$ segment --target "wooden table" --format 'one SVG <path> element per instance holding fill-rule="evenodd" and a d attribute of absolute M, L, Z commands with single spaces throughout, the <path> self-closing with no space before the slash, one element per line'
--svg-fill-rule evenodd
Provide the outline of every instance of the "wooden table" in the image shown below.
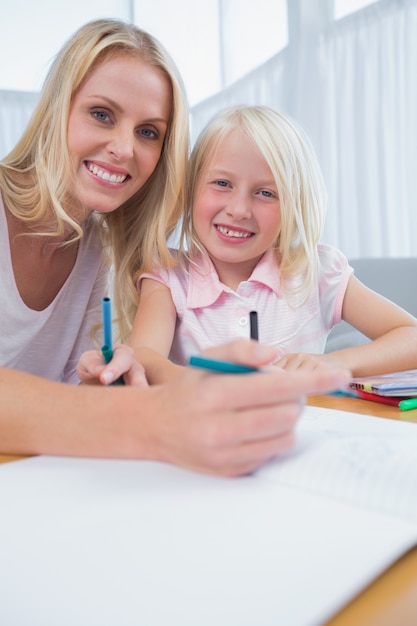
<path fill-rule="evenodd" d="M 417 546 L 396 562 L 332 619 L 325 626 L 416 626 L 417 622 Z M 313 396 L 308 399 L 308 405 L 330 408 L 393 419 L 399 419 L 417 423 L 417 410 L 403 412 L 395 407 L 349 397 L 327 396 Z M 0 455 L 0 463 L 14 461 L 24 458 L 23 455 Z"/>
<path fill-rule="evenodd" d="M 417 546 L 396 562 L 330 621 L 325 626 L 417 626 Z M 417 410 L 402 412 L 396 407 L 354 398 L 331 396 L 313 396 L 308 399 L 309 405 L 329 408 L 388 418 L 415 422 L 417 428 Z"/>
<path fill-rule="evenodd" d="M 26 458 L 26 456 L 20 455 L 10 455 L 0 454 L 0 463 L 4 463 L 13 461 L 20 460 Z"/>

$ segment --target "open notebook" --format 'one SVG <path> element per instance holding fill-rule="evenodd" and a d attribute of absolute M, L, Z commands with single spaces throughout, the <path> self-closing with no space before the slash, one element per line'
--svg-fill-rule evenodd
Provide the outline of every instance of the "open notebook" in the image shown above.
<path fill-rule="evenodd" d="M 417 396 L 417 370 L 409 370 L 407 371 L 391 373 L 386 375 L 357 378 L 352 379 L 350 386 L 352 389 L 372 393 L 377 395 L 403 397 L 413 397 Z"/>
<path fill-rule="evenodd" d="M 73 626 L 77 624 L 169 626 L 320 626 L 417 541 L 417 424 L 317 408 L 307 407 L 298 427 L 298 439 L 294 450 L 248 477 L 231 480 L 202 475 L 157 462 L 78 459 L 41 457 L 0 465 L 0 590 L 0 623 L 10 626 Z"/>

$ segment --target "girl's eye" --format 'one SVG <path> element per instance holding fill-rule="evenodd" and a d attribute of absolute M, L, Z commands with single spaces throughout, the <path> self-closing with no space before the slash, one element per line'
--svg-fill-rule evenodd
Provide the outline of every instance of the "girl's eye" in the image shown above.
<path fill-rule="evenodd" d="M 227 181 L 221 180 L 216 180 L 215 183 L 217 186 L 222 187 L 227 187 L 229 183 Z"/>
<path fill-rule="evenodd" d="M 262 189 L 258 191 L 257 194 L 266 199 L 278 199 L 278 194 L 274 191 L 269 190 L 265 189 Z"/>

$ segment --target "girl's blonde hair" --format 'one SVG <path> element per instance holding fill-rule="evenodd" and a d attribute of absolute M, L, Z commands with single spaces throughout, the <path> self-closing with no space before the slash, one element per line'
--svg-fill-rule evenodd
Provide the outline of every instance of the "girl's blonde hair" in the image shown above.
<path fill-rule="evenodd" d="M 215 116 L 203 130 L 197 140 L 190 158 L 186 194 L 186 208 L 183 219 L 181 235 L 181 250 L 192 260 L 197 251 L 202 251 L 202 246 L 194 230 L 192 217 L 194 196 L 202 170 L 214 155 L 220 144 L 233 130 L 238 129 L 247 135 L 257 148 L 270 168 L 278 190 L 281 214 L 281 227 L 274 246 L 278 255 L 283 286 L 291 284 L 291 277 L 303 275 L 302 284 L 294 289 L 307 295 L 314 284 L 317 262 L 317 245 L 323 230 L 326 202 L 326 192 L 317 158 L 308 138 L 300 127 L 275 110 L 266 106 L 247 106 L 241 105 L 227 108 Z"/>
<path fill-rule="evenodd" d="M 35 110 L 27 127 L 19 142 L 0 164 L 0 184 L 7 207 L 17 218 L 27 223 L 34 233 L 62 236 L 69 225 L 75 233 L 74 240 L 83 235 L 82 227 L 71 217 L 66 207 L 73 174 L 67 146 L 67 130 L 70 108 L 73 97 L 96 67 L 109 58 L 122 55 L 139 58 L 165 74 L 171 84 L 172 94 L 172 111 L 160 159 L 153 174 L 138 192 L 114 212 L 100 217 L 105 241 L 109 242 L 114 266 L 114 298 L 119 317 L 121 340 L 127 341 L 137 304 L 137 294 L 134 278 L 137 273 L 151 268 L 153 263 L 168 264 L 172 263 L 166 240 L 174 229 L 184 205 L 184 179 L 188 154 L 189 120 L 188 105 L 182 80 L 175 64 L 163 46 L 151 35 L 135 26 L 116 19 L 100 19 L 87 23 L 72 36 L 56 57 L 49 71 Z"/>

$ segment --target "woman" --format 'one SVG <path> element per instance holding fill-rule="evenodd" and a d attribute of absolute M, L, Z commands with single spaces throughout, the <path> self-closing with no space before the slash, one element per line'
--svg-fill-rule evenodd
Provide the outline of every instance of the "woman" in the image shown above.
<path fill-rule="evenodd" d="M 133 274 L 158 262 L 170 262 L 166 241 L 176 224 L 183 202 L 183 183 L 188 147 L 188 114 L 182 83 L 172 60 L 157 41 L 142 30 L 115 20 L 97 20 L 81 28 L 62 49 L 51 68 L 33 116 L 21 140 L 0 165 L 2 203 L 0 207 L 3 305 L 1 311 L 0 368 L 0 437 L 3 452 L 146 458 L 160 459 L 204 471 L 233 475 L 250 471 L 291 444 L 294 425 L 302 407 L 302 394 L 331 388 L 346 380 L 343 372 L 310 377 L 282 377 L 272 374 L 227 377 L 188 370 L 171 385 L 149 388 L 138 363 L 126 373 L 124 389 L 62 384 L 78 381 L 76 367 L 81 352 L 92 347 L 92 328 L 99 324 L 100 298 L 106 293 L 110 260 L 114 267 L 114 298 L 119 316 L 121 338 L 125 340 L 130 330 L 125 325 L 137 303 Z M 258 367 L 271 360 L 271 349 L 254 344 L 236 343 L 216 350 L 212 354 Z M 123 371 L 124 350 L 114 351 L 114 368 Z"/>

